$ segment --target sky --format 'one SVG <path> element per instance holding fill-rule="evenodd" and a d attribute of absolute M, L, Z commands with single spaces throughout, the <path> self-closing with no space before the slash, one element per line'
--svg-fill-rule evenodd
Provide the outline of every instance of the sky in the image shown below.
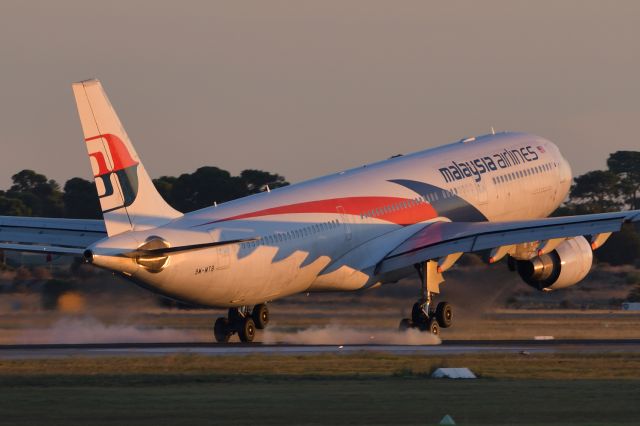
<path fill-rule="evenodd" d="M 90 178 L 90 169 L 70 85 L 74 81 L 99 77 L 151 176 L 184 174 L 207 164 L 238 173 L 247 167 L 277 172 L 294 182 L 489 132 L 491 128 L 535 133 L 556 142 L 577 174 L 605 167 L 608 154 L 617 150 L 640 150 L 637 127 L 640 115 L 640 1 L 543 0 L 529 1 L 379 1 L 375 0 L 209 1 L 26 1 L 2 0 L 0 10 L 0 188 L 8 188 L 12 174 L 29 167 L 61 183 L 74 176 Z"/>

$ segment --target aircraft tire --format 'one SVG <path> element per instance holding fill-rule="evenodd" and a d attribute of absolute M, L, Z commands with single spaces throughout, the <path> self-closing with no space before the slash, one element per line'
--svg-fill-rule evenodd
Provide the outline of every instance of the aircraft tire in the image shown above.
<path fill-rule="evenodd" d="M 216 342 L 221 343 L 226 343 L 229 341 L 231 334 L 228 319 L 224 317 L 220 317 L 215 321 L 214 328 L 214 335 Z"/>
<path fill-rule="evenodd" d="M 440 327 L 436 318 L 434 317 L 433 317 L 428 320 L 426 325 L 427 325 L 426 329 L 423 331 L 427 331 L 436 336 L 440 335 Z"/>
<path fill-rule="evenodd" d="M 238 335 L 241 342 L 251 342 L 254 340 L 256 332 L 256 327 L 254 322 L 251 317 L 247 316 L 240 324 L 238 331 Z"/>
<path fill-rule="evenodd" d="M 435 317 L 438 323 L 441 328 L 448 328 L 452 326 L 453 316 L 453 310 L 452 306 L 448 303 L 443 301 L 443 302 L 438 303 L 435 313 Z"/>
<path fill-rule="evenodd" d="M 265 329 L 269 321 L 269 311 L 266 304 L 259 304 L 253 307 L 251 316 L 254 322 L 257 329 Z"/>

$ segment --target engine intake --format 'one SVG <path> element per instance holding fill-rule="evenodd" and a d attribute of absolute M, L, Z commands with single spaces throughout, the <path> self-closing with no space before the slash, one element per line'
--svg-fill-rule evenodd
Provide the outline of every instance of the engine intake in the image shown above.
<path fill-rule="evenodd" d="M 539 290 L 549 291 L 572 286 L 581 281 L 588 273 L 592 265 L 593 257 L 591 246 L 585 238 L 581 236 L 568 239 L 561 244 L 553 252 L 527 260 L 516 260 L 517 270 L 522 279 L 529 285 Z"/>

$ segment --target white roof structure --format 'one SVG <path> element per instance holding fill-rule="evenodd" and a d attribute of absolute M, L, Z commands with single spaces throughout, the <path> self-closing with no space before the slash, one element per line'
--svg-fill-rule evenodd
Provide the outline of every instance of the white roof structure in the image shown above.
<path fill-rule="evenodd" d="M 431 377 L 434 378 L 439 378 L 462 379 L 477 379 L 476 375 L 470 370 L 467 368 L 439 368 L 434 371 Z"/>

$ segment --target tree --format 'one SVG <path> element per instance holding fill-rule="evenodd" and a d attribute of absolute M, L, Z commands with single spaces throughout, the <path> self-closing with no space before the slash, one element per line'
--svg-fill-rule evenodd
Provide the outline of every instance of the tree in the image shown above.
<path fill-rule="evenodd" d="M 173 176 L 160 176 L 162 177 L 153 180 L 154 185 L 160 194 L 164 199 L 168 203 L 175 208 L 177 208 L 176 205 L 177 205 L 174 199 L 173 188 L 177 180 L 177 178 Z"/>
<path fill-rule="evenodd" d="M 183 212 L 187 212 L 210 206 L 217 202 L 223 202 L 242 197 L 248 194 L 241 177 L 232 177 L 228 171 L 213 167 L 207 166 L 197 169 L 193 174 L 183 174 L 178 177 L 172 185 L 169 199 L 175 208 Z"/>
<path fill-rule="evenodd" d="M 628 224 L 623 226 L 620 232 L 613 233 L 602 247 L 594 252 L 596 258 L 600 261 L 606 262 L 612 265 L 633 264 L 640 256 L 640 236 L 637 230 L 631 225 Z"/>
<path fill-rule="evenodd" d="M 72 218 L 76 218 L 97 219 L 102 218 L 102 214 L 94 183 L 88 181 L 84 179 L 76 177 L 68 180 L 64 186 L 64 193 L 62 197 L 64 204 L 65 217 Z"/>
<path fill-rule="evenodd" d="M 574 204 L 576 212 L 583 213 L 596 213 L 619 210 L 625 204 L 621 201 L 620 178 L 615 173 L 608 171 L 597 170 L 588 172 L 580 176 L 574 178 L 575 184 L 572 186 L 570 194 L 570 204 Z"/>
<path fill-rule="evenodd" d="M 31 210 L 19 199 L 8 197 L 2 194 L 0 196 L 0 215 L 15 216 L 31 216 Z"/>
<path fill-rule="evenodd" d="M 640 151 L 618 151 L 609 155 L 607 162 L 608 169 L 618 176 L 622 185 L 622 190 L 628 203 L 632 209 L 640 209 Z"/>
<path fill-rule="evenodd" d="M 62 199 L 62 193 L 56 181 L 47 179 L 45 175 L 39 174 L 32 170 L 25 169 L 12 176 L 13 184 L 6 194 L 9 197 L 21 200 L 31 211 L 31 215 L 35 216 L 58 217 L 62 217 L 64 213 L 64 207 Z"/>
<path fill-rule="evenodd" d="M 277 174 L 274 174 L 261 170 L 248 169 L 241 172 L 240 176 L 244 183 L 249 194 L 252 194 L 262 192 L 266 190 L 267 186 L 272 189 L 289 185 L 289 183 L 285 181 L 284 177 Z"/>
<path fill-rule="evenodd" d="M 12 178 L 13 184 L 9 190 L 9 192 L 19 193 L 24 192 L 34 192 L 39 186 L 47 184 L 47 179 L 45 175 L 39 174 L 32 170 L 25 169 L 13 175 Z"/>
<path fill-rule="evenodd" d="M 187 212 L 211 206 L 216 202 L 220 203 L 243 197 L 252 194 L 264 191 L 267 186 L 272 189 L 288 185 L 284 177 L 278 174 L 259 170 L 243 170 L 239 176 L 233 176 L 227 171 L 216 167 L 206 166 L 198 169 L 194 172 L 183 174 L 178 177 L 168 176 L 163 176 L 153 181 L 158 191 L 168 203 L 178 210 Z"/>

